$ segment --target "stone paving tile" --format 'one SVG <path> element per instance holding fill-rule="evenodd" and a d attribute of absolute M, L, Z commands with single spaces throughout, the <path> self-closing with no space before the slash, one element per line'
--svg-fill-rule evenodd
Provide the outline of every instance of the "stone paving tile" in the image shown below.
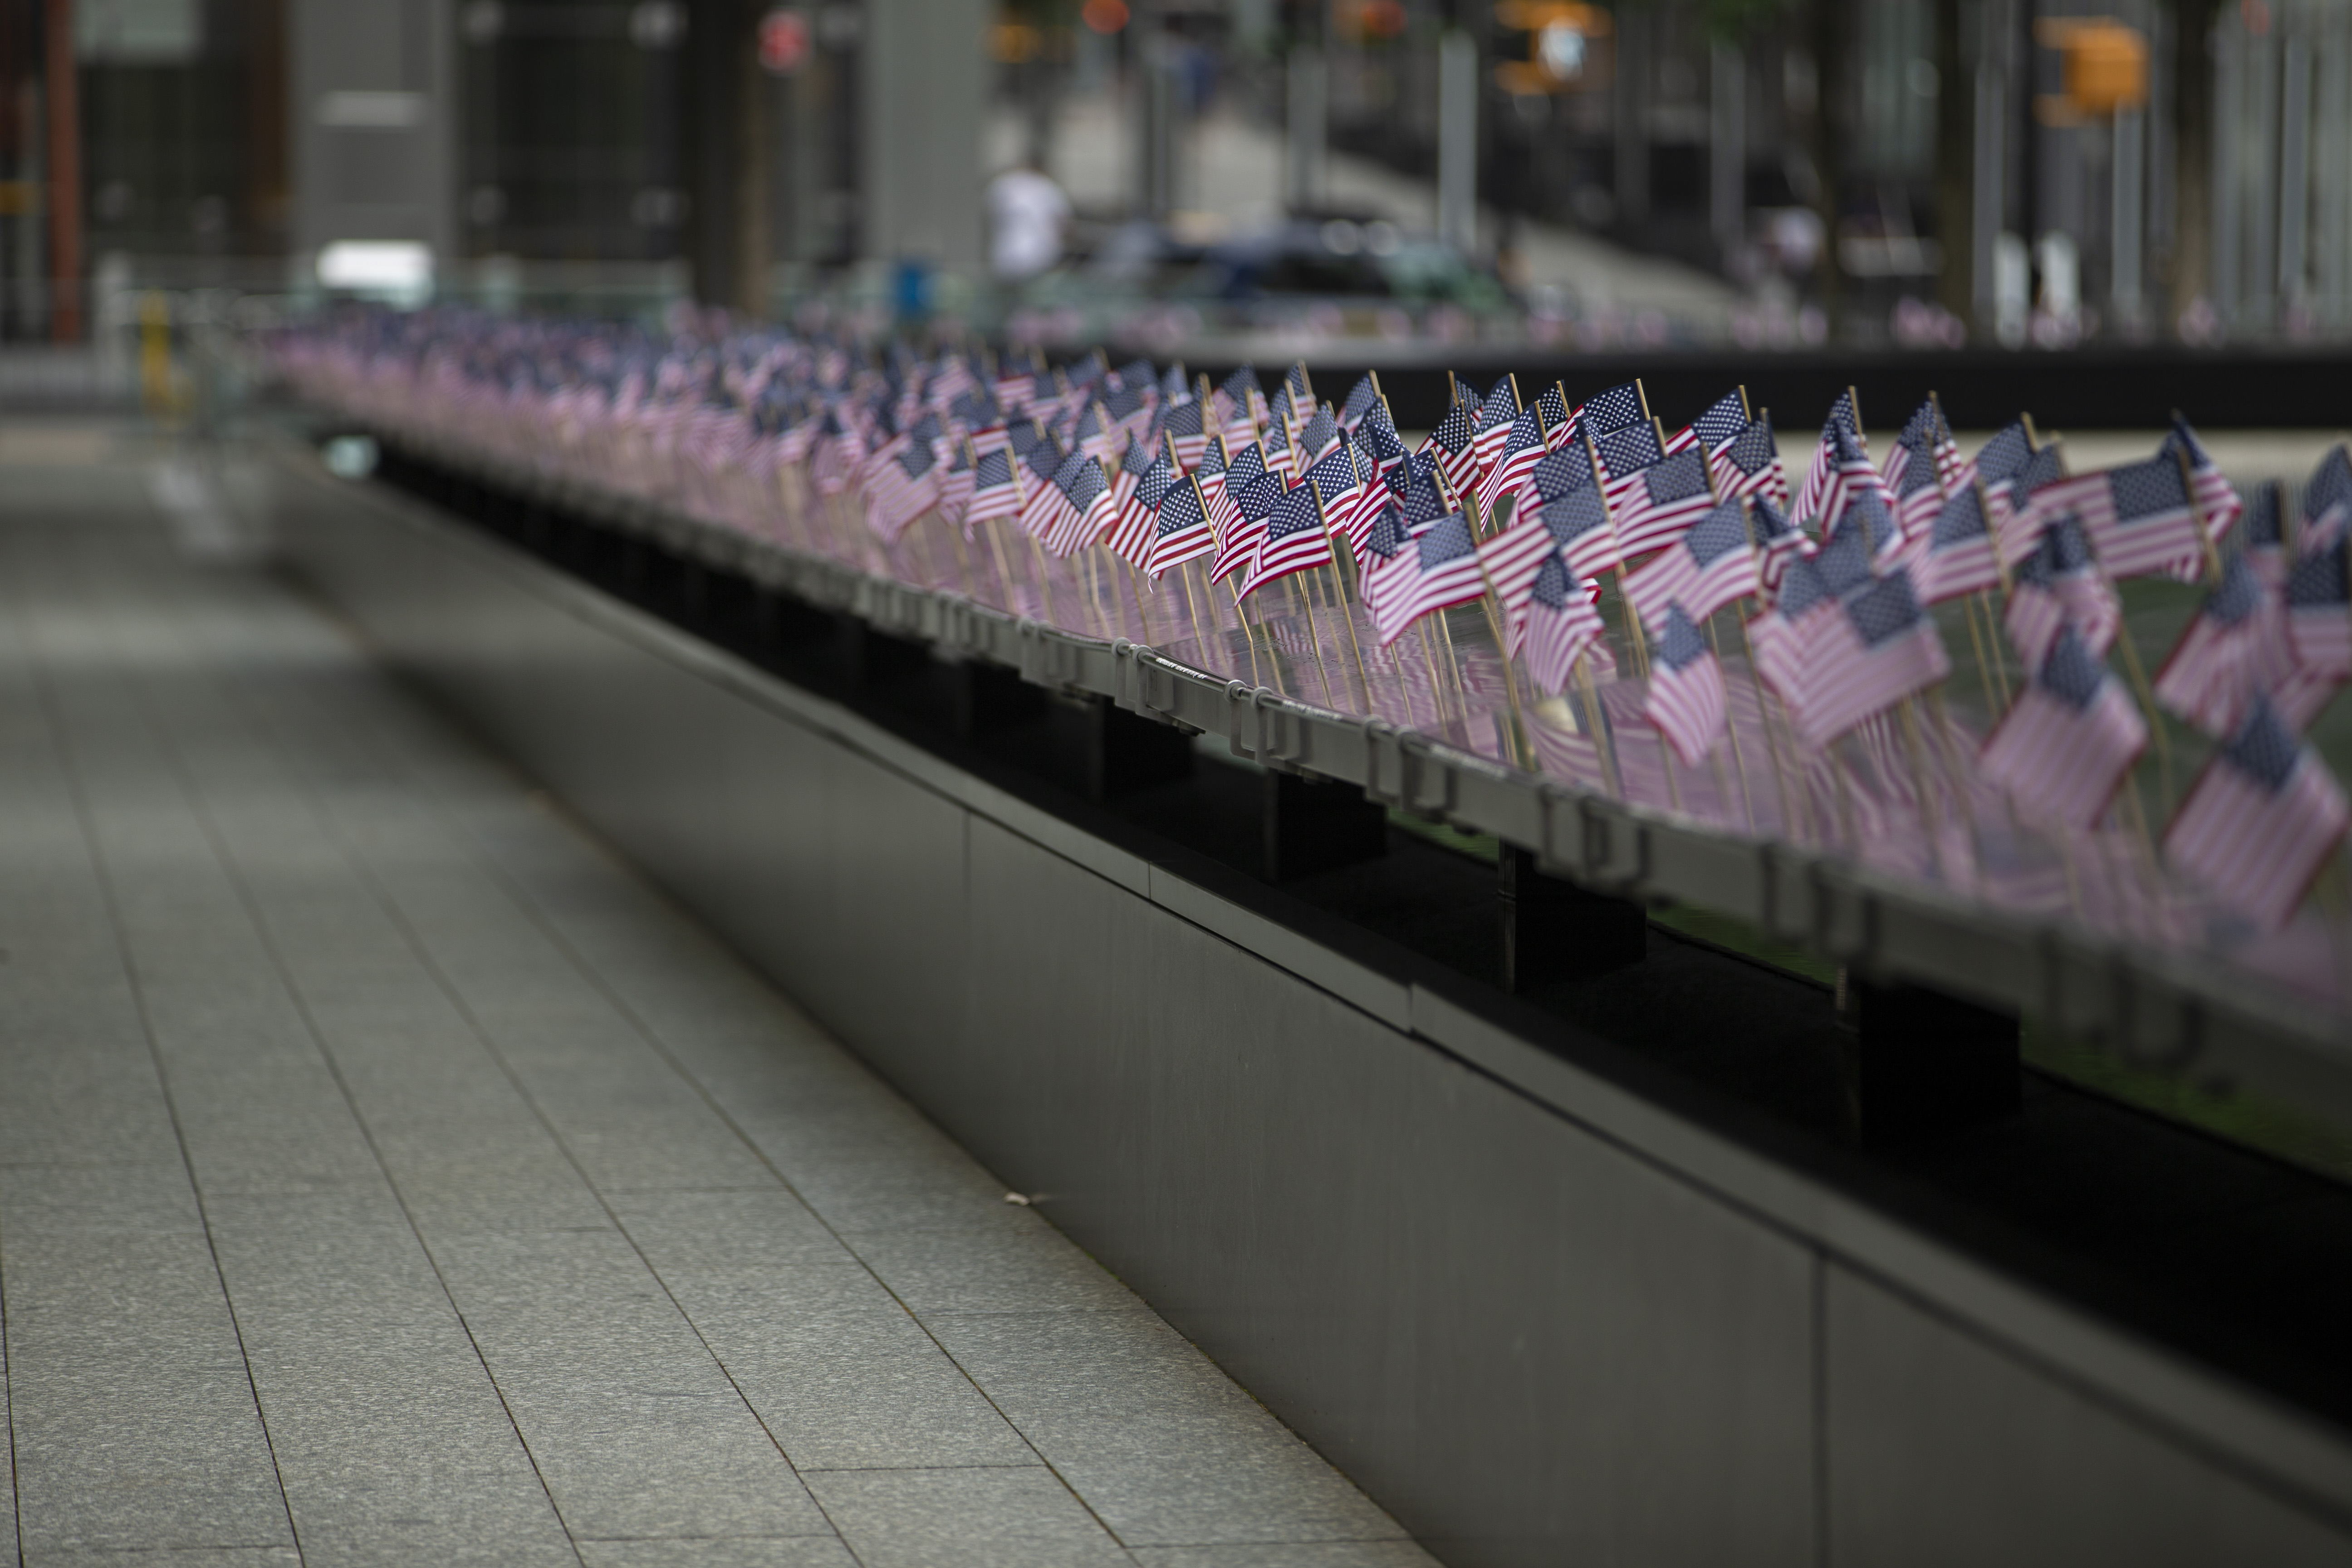
<path fill-rule="evenodd" d="M 865 1568 L 1129 1568 L 1129 1556 L 1053 1472 L 1041 1467 L 1004 1468 L 843 1470 L 810 1472 L 808 1483 Z"/>
<path fill-rule="evenodd" d="M 1012 1421 L 1122 1540 L 1130 1545 L 1375 1539 L 1402 1535 L 1393 1521 L 1162 1321 L 1147 1314 L 1047 1312 L 1025 1314 L 936 1314 L 927 1325 Z"/>
<path fill-rule="evenodd" d="M 856 1561 L 836 1537 L 716 1538 L 676 1540 L 583 1541 L 577 1544 L 583 1568 L 857 1568 Z"/>
<path fill-rule="evenodd" d="M 1435 1560 L 1413 1542 L 1394 1540 L 1369 1542 L 1255 1543 L 1210 1546 L 1150 1547 L 1132 1549 L 1131 1554 L 1139 1568 L 1436 1568 Z"/>
<path fill-rule="evenodd" d="M 123 1550 L 74 1549 L 27 1552 L 24 1568 L 297 1568 L 304 1560 L 291 1546 L 273 1548 L 174 1548 Z"/>

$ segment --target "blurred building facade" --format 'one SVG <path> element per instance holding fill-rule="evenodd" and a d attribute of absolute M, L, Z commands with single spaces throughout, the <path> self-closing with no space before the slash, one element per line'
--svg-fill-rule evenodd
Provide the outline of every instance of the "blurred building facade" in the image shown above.
<path fill-rule="evenodd" d="M 2058 346 L 2084 340 L 2293 341 L 2352 335 L 2352 0 L 57 0 L 0 6 L 0 336 L 79 337 L 108 299 L 131 287 L 306 289 L 333 246 L 409 247 L 443 296 L 611 310 L 684 298 L 761 311 L 846 282 L 936 304 L 980 295 L 986 177 L 1021 156 L 1055 171 L 1108 158 L 1109 181 L 1080 196 L 1080 235 L 1205 221 L 1236 179 L 1205 149 L 1228 126 L 1293 216 L 1416 224 L 1489 259 L 1530 300 L 1529 236 L 1577 235 L 1717 275 L 1744 303 L 1726 329 L 1746 340 Z M 1357 212 L 1337 169 L 1385 170 L 1419 211 Z"/>

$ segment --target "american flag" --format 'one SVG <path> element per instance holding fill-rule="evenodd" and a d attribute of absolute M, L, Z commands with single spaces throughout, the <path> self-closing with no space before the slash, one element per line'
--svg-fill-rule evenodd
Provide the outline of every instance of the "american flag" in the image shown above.
<path fill-rule="evenodd" d="M 2220 584 L 2209 595 L 2157 675 L 2152 693 L 2165 707 L 2218 738 L 2234 732 L 2248 704 L 2255 696 L 2272 689 L 2292 672 L 2293 660 L 2279 604 L 2242 555 L 2230 560 Z"/>
<path fill-rule="evenodd" d="M 1400 506 L 1391 503 L 1376 514 L 1365 536 L 1360 554 L 1359 593 L 1377 629 L 1395 623 L 1392 608 L 1412 577 L 1417 575 L 1417 549 Z"/>
<path fill-rule="evenodd" d="M 2307 536 L 2318 548 L 2307 548 L 2288 574 L 2284 595 L 2291 672 L 2280 680 L 2273 700 L 2284 717 L 2300 731 L 2307 727 L 2339 686 L 2352 679 L 2352 587 L 2347 586 L 2347 555 L 2352 555 L 2352 543 L 2341 530 L 2331 536 Z"/>
<path fill-rule="evenodd" d="M 2039 546 L 2042 519 L 2031 503 L 2035 493 L 2063 479 L 2066 467 L 2062 445 L 2054 440 L 2033 453 L 2006 485 L 1987 487 L 1997 546 L 2005 563 L 2014 565 Z"/>
<path fill-rule="evenodd" d="M 1283 493 L 1267 520 L 1255 564 L 1241 590 L 1247 594 L 1284 576 L 1331 563 L 1333 559 L 1327 524 L 1313 485 L 1303 482 Z"/>
<path fill-rule="evenodd" d="M 974 467 L 971 493 L 963 521 L 968 531 L 983 521 L 1015 516 L 1021 509 L 1022 495 L 1013 455 L 1008 447 L 982 454 Z"/>
<path fill-rule="evenodd" d="M 2148 731 L 2130 696 L 2073 628 L 2064 628 L 2034 677 L 1985 743 L 1979 761 L 1983 776 L 2011 794 L 2022 816 L 2068 828 L 2086 830 L 2097 824 L 2127 772 L 2148 744 Z"/>
<path fill-rule="evenodd" d="M 1647 424 L 1620 429 L 1592 442 L 1592 451 L 1599 471 L 1613 502 L 1625 492 L 1639 473 L 1664 459 L 1666 455 L 1654 426 Z"/>
<path fill-rule="evenodd" d="M 1540 391 L 1534 405 L 1548 433 L 1559 432 L 1570 424 L 1572 415 L 1561 386 L 1557 382 Z"/>
<path fill-rule="evenodd" d="M 1906 573 L 1897 568 L 1842 604 L 1840 614 L 1827 618 L 1800 700 L 1790 700 L 1790 713 L 1807 744 L 1823 745 L 1864 719 L 1948 677 L 1951 667 L 1934 624 L 1918 605 Z"/>
<path fill-rule="evenodd" d="M 1735 499 L 1716 505 L 1673 544 L 1623 581 L 1623 593 L 1647 626 L 1659 625 L 1674 605 L 1702 622 L 1725 605 L 1759 591 L 1759 558 L 1744 501 Z"/>
<path fill-rule="evenodd" d="M 1297 444 L 1300 452 L 1309 467 L 1319 461 L 1345 438 L 1337 422 L 1327 409 L 1318 409 L 1300 426 Z"/>
<path fill-rule="evenodd" d="M 2185 419 L 2176 414 L 2172 426 L 2159 448 L 2158 457 L 2168 458 L 2188 470 L 2190 489 L 2208 539 L 2218 544 L 2242 514 L 2243 502 L 2226 476 Z"/>
<path fill-rule="evenodd" d="M 1486 540 L 1479 548 L 1486 576 L 1491 584 L 1511 651 L 1517 649 L 1533 587 L 1543 563 L 1559 553 L 1559 545 L 1540 516 L 1530 516 L 1515 521 L 1512 527 Z"/>
<path fill-rule="evenodd" d="M 2019 566 L 2003 620 L 2011 641 L 2028 668 L 2036 668 L 2064 626 L 2072 624 L 2093 650 L 2102 655 L 2112 646 L 2121 626 L 2120 605 L 2111 583 L 2100 570 L 2077 521 L 2065 515 L 2045 525 L 2040 547 Z"/>
<path fill-rule="evenodd" d="M 1915 412 L 1889 450 L 1882 477 L 1895 522 L 1906 538 L 1921 534 L 1939 511 L 1953 476 L 1962 465 L 1957 447 L 1945 429 L 1938 403 L 1930 398 Z"/>
<path fill-rule="evenodd" d="M 1212 567 L 1212 576 L 1220 580 L 1238 570 L 1254 575 L 1261 546 L 1267 534 L 1271 518 L 1287 491 L 1278 476 L 1264 472 L 1235 490 L 1229 474 L 1227 493 L 1236 508 L 1239 521 L 1228 527 Z"/>
<path fill-rule="evenodd" d="M 1170 569 L 1211 552 L 1216 542 L 1196 479 L 1187 474 L 1176 476 L 1158 507 L 1155 535 L 1146 569 L 1155 581 Z"/>
<path fill-rule="evenodd" d="M 1591 447 L 1579 438 L 1539 458 L 1524 487 L 1539 504 L 1557 500 L 1576 490 L 1598 486 L 1598 479 Z"/>
<path fill-rule="evenodd" d="M 1993 587 L 2001 581 L 1992 537 L 1978 487 L 1971 485 L 1953 494 L 1918 541 L 1909 557 L 1915 584 L 1923 604 L 1935 605 Z"/>
<path fill-rule="evenodd" d="M 2285 512 L 2282 486 L 2276 479 L 2259 482 L 2250 494 L 2240 535 L 2240 554 L 2266 586 L 2276 590 L 2283 587 L 2288 569 L 2285 531 Z"/>
<path fill-rule="evenodd" d="M 1687 449 L 1640 470 L 1612 508 L 1621 550 L 1628 560 L 1671 543 L 1715 506 L 1704 453 Z"/>
<path fill-rule="evenodd" d="M 1806 477 L 1800 489 L 1792 513 L 1800 521 L 1819 516 L 1825 508 L 1827 488 L 1845 462 L 1848 448 L 1859 450 L 1867 462 L 1867 445 L 1862 437 L 1852 388 L 1839 395 L 1828 415 Z"/>
<path fill-rule="evenodd" d="M 1201 464 L 1210 437 L 1205 426 L 1203 407 L 1198 400 L 1188 398 L 1168 409 L 1161 429 L 1172 443 L 1178 463 L 1188 471 Z"/>
<path fill-rule="evenodd" d="M 891 463 L 869 484 L 866 493 L 866 517 L 869 528 L 886 540 L 896 541 L 912 523 L 937 502 L 940 493 L 938 467 L 929 442 L 908 443 Z"/>
<path fill-rule="evenodd" d="M 1668 439 L 1664 446 L 1669 453 L 1696 447 L 1712 457 L 1738 437 L 1750 423 L 1744 391 L 1736 390 L 1717 400 L 1696 418 Z"/>
<path fill-rule="evenodd" d="M 1906 539 L 1889 509 L 1883 492 L 1873 488 L 1848 492 L 1840 511 L 1824 517 L 1823 535 L 1829 539 L 1850 534 L 1862 542 L 1874 556 L 1883 560 L 1903 554 Z"/>
<path fill-rule="evenodd" d="M 1359 449 L 1379 473 L 1385 474 L 1406 460 L 1409 453 L 1395 427 L 1385 404 L 1377 404 L 1355 427 L 1354 439 Z"/>
<path fill-rule="evenodd" d="M 2263 930 L 2276 929 L 2292 916 L 2347 827 L 2347 806 L 2343 792 L 2315 753 L 2299 742 L 2267 700 L 2256 700 L 2240 727 L 2209 763 L 2164 834 L 2164 850 L 2171 863 L 2206 885 L 2220 901 L 2240 911 Z"/>
<path fill-rule="evenodd" d="M 1515 379 L 1508 375 L 1498 381 L 1476 413 L 1473 450 L 1482 475 L 1491 470 L 1521 413 Z"/>
<path fill-rule="evenodd" d="M 1725 496 L 1759 496 L 1768 498 L 1782 508 L 1787 504 L 1788 487 L 1780 464 L 1777 445 L 1768 413 L 1748 425 L 1727 444 L 1708 455 L 1718 490 Z"/>
<path fill-rule="evenodd" d="M 1638 380 L 1604 390 L 1585 402 L 1576 415 L 1584 428 L 1596 441 L 1626 427 L 1651 423 L 1641 384 Z"/>
<path fill-rule="evenodd" d="M 2179 460 L 2171 454 L 2047 484 L 2032 493 L 2028 509 L 2042 519 L 2070 511 L 2081 518 L 2099 561 L 2112 577 L 2118 579 L 2202 563 L 2205 541 L 2195 522 L 2197 510 Z"/>
<path fill-rule="evenodd" d="M 1376 620 L 1382 644 L 1392 644 L 1413 621 L 1429 613 L 1476 600 L 1486 592 L 1478 554 L 1467 521 L 1457 513 L 1449 513 L 1428 525 L 1411 540 L 1389 570 L 1396 579 L 1383 605 L 1392 619 L 1385 624 Z"/>
<path fill-rule="evenodd" d="M 1459 404 L 1446 414 L 1424 442 L 1420 450 L 1434 456 L 1449 484 L 1459 493 L 1466 492 L 1474 486 L 1479 474 L 1474 451 L 1475 430 L 1473 411 Z"/>
<path fill-rule="evenodd" d="M 1307 370 L 1303 362 L 1296 362 L 1286 374 L 1284 390 L 1287 395 L 1291 408 L 1301 421 L 1307 419 L 1316 409 L 1317 404 Z"/>
<path fill-rule="evenodd" d="M 1382 397 L 1375 372 L 1368 372 L 1357 381 L 1341 407 L 1338 421 L 1341 427 L 1353 434 L 1372 408 L 1381 404 Z"/>
<path fill-rule="evenodd" d="M 1035 538 L 1046 538 L 1062 527 L 1075 527 L 1078 519 L 1070 513 L 1070 497 L 1060 480 L 1066 471 L 1074 480 L 1080 467 L 1095 461 L 1081 450 L 1067 456 L 1057 456 L 1053 468 L 1039 475 L 1040 458 L 1059 453 L 1048 437 L 1032 447 L 1023 465 L 1029 470 L 1020 484 L 1026 496 L 1021 506 L 1021 528 Z"/>
<path fill-rule="evenodd" d="M 1505 428 L 1478 489 L 1480 510 L 1491 520 L 1496 505 L 1503 496 L 1515 490 L 1547 454 L 1540 417 L 1531 408 L 1517 415 Z"/>
<path fill-rule="evenodd" d="M 1749 620 L 1748 632 L 1758 673 L 1791 710 L 1803 700 L 1813 680 L 1814 649 L 1823 642 L 1830 619 L 1841 613 L 1840 599 L 1816 557 L 1800 557 L 1789 561 L 1770 610 Z"/>
<path fill-rule="evenodd" d="M 1787 519 L 1769 496 L 1759 495 L 1750 498 L 1750 520 L 1761 554 L 1760 575 L 1768 592 L 1778 592 L 1790 562 L 1813 553 L 1813 541 Z"/>
<path fill-rule="evenodd" d="M 1989 492 L 1999 492 L 2021 472 L 2034 455 L 2035 447 L 2023 421 L 2015 421 L 1997 431 L 1979 450 L 1972 463 L 1976 478 L 1981 480 Z"/>
<path fill-rule="evenodd" d="M 1347 536 L 1352 543 L 1358 537 L 1357 512 L 1365 489 L 1366 474 L 1347 438 L 1343 438 L 1309 468 L 1302 482 L 1314 484 L 1330 530 Z"/>
<path fill-rule="evenodd" d="M 1574 491 L 1545 505 L 1539 513 L 1543 525 L 1565 554 L 1570 569 L 1580 577 L 1595 577 L 1622 563 L 1623 552 L 1601 491 L 1594 487 Z"/>
<path fill-rule="evenodd" d="M 1057 557 L 1067 557 L 1099 541 L 1117 520 L 1111 502 L 1109 483 L 1097 460 L 1083 452 L 1073 455 L 1055 479 L 1055 487 L 1064 495 L 1066 505 L 1055 529 L 1045 540 L 1047 550 Z"/>
<path fill-rule="evenodd" d="M 940 493 L 938 504 L 942 518 L 951 525 L 963 529 L 969 538 L 968 511 L 973 492 L 976 474 L 969 439 L 955 444 L 950 461 L 940 479 Z"/>
<path fill-rule="evenodd" d="M 1139 568 L 1150 565 L 1158 531 L 1158 513 L 1162 501 L 1181 475 L 1168 450 L 1164 437 L 1160 450 L 1129 486 L 1124 501 L 1118 500 L 1119 481 L 1114 481 L 1115 521 L 1107 542 L 1112 552 Z M 1130 447 L 1130 458 L 1137 448 Z"/>
<path fill-rule="evenodd" d="M 1111 474 L 1113 506 L 1124 514 L 1143 476 L 1164 455 L 1160 446 L 1137 436 L 1130 436 L 1118 467 Z"/>
<path fill-rule="evenodd" d="M 1680 605 L 1668 603 L 1660 622 L 1661 630 L 1653 646 L 1653 660 L 1643 711 L 1646 720 L 1664 736 L 1685 765 L 1696 765 L 1712 751 L 1727 722 L 1727 698 L 1720 667 L 1692 618 Z"/>
<path fill-rule="evenodd" d="M 1221 538 L 1241 521 L 1237 507 L 1228 491 L 1229 470 L 1223 437 L 1212 436 L 1192 472 L 1200 486 L 1212 525 Z"/>
<path fill-rule="evenodd" d="M 1545 557 L 1534 579 L 1528 605 L 1525 643 L 1530 676 L 1541 690 L 1554 695 L 1567 689 L 1579 658 L 1598 646 L 1598 658 L 1606 660 L 1605 626 L 1595 605 L 1596 590 L 1572 576 L 1561 553 L 1557 549 Z"/>
<path fill-rule="evenodd" d="M 1822 476 L 1816 494 L 1816 510 L 1808 513 L 1800 506 L 1799 518 L 1811 518 L 1823 533 L 1827 533 L 1857 497 L 1867 495 L 1884 497 L 1884 486 L 1857 435 L 1834 426 L 1823 437 L 1828 461 L 1825 467 L 1818 456 L 1814 471 Z"/>
<path fill-rule="evenodd" d="M 2341 442 L 2324 455 L 2303 490 L 2300 508 L 2306 541 L 2344 533 L 2347 521 L 2352 521 L 2352 455 Z"/>

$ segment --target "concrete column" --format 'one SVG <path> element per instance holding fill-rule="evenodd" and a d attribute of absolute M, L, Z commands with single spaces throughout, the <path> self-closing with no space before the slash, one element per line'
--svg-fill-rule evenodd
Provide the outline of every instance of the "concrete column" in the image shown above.
<path fill-rule="evenodd" d="M 335 240 L 404 240 L 426 243 L 444 272 L 456 253 L 454 27 L 450 0 L 291 0 L 289 6 L 289 127 L 294 197 L 292 240 L 302 259 Z"/>
<path fill-rule="evenodd" d="M 978 276 L 982 269 L 982 121 L 989 59 L 983 42 L 989 9 L 982 0 L 868 0 L 861 47 L 860 179 L 863 189 L 863 255 L 877 261 L 916 259 L 944 270 Z"/>

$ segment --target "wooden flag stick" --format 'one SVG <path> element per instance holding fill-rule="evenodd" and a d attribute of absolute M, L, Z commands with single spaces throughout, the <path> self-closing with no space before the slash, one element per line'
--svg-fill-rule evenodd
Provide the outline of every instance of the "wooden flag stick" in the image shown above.
<path fill-rule="evenodd" d="M 1302 584 L 1301 595 L 1306 606 L 1306 616 L 1309 629 L 1309 637 L 1328 705 L 1335 702 L 1321 651 L 1319 628 L 1315 618 L 1311 584 Z"/>
<path fill-rule="evenodd" d="M 1413 627 L 1423 652 L 1430 683 L 1433 707 L 1437 721 L 1442 725 L 1445 721 L 1442 687 L 1434 661 L 1431 638 L 1426 628 L 1427 616 L 1423 616 Z"/>
<path fill-rule="evenodd" d="M 1330 573 L 1330 595 L 1336 613 L 1345 624 L 1368 703 L 1370 696 L 1368 670 L 1364 661 L 1353 619 L 1352 608 L 1339 581 L 1339 569 L 1335 565 L 1328 569 Z"/>
<path fill-rule="evenodd" d="M 1447 655 L 1447 661 L 1454 681 L 1461 711 L 1466 724 L 1470 718 L 1466 687 L 1444 609 L 1431 612 L 1437 619 L 1443 642 Z"/>
<path fill-rule="evenodd" d="M 2193 525 L 2202 547 L 2209 582 L 2219 583 L 2222 569 L 2217 548 L 2208 528 L 2203 508 L 2196 492 L 2193 470 L 2185 443 L 2176 445 L 2174 450 Z M 2179 412 L 2176 408 L 2174 415 L 2176 431 L 2180 422 Z"/>

